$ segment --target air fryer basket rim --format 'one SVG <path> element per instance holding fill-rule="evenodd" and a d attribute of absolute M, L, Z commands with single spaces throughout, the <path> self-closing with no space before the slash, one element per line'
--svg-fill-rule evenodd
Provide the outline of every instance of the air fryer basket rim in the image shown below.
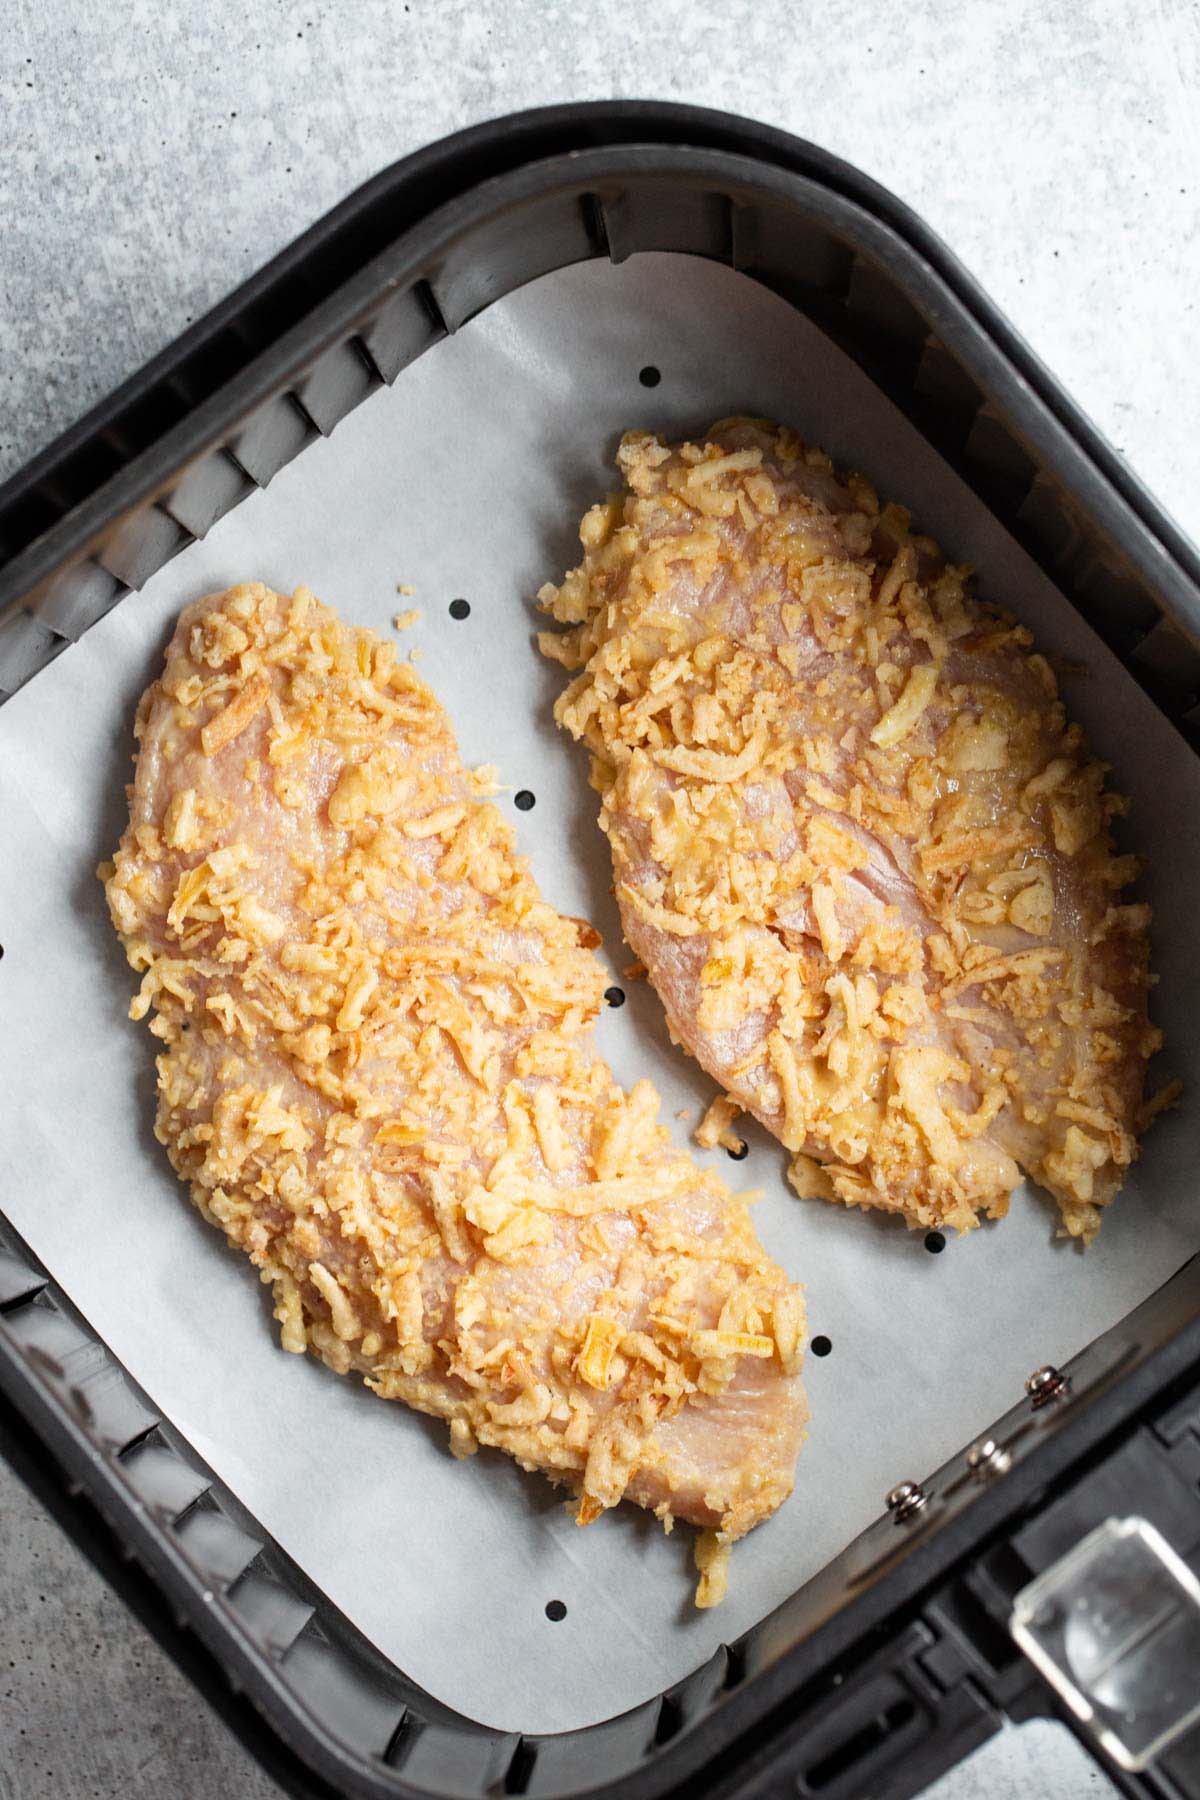
<path fill-rule="evenodd" d="M 280 277 L 293 271 L 381 197 L 390 201 L 402 187 L 404 203 L 426 212 L 493 176 L 549 154 L 573 154 L 587 148 L 658 144 L 746 152 L 757 162 L 813 177 L 829 191 L 855 201 L 892 228 L 935 270 L 1087 448 L 1109 479 L 1150 515 L 1155 530 L 1194 579 L 1200 578 L 1200 553 L 1070 396 L 943 239 L 910 206 L 882 184 L 816 143 L 741 115 L 675 101 L 633 99 L 585 101 L 527 109 L 470 125 L 420 148 L 368 178 L 157 355 L 38 452 L 0 486 L 0 517 L 11 501 L 55 467 L 69 450 L 95 436 L 126 397 L 138 395 Z"/>
<path fill-rule="evenodd" d="M 466 291 L 480 272 L 470 261 L 471 239 L 544 207 L 594 255 L 636 253 L 639 231 L 696 229 L 687 194 L 730 194 L 728 256 L 736 264 L 736 209 L 767 204 L 811 232 L 814 217 L 870 246 L 899 289 L 931 301 L 941 346 L 958 345 L 963 363 L 997 381 L 1024 436 L 1076 458 L 1096 510 L 1161 611 L 1194 628 L 1200 621 L 1200 559 L 930 231 L 882 188 L 812 145 L 719 113 L 662 103 L 608 102 L 523 113 L 457 134 L 376 176 L 0 489 L 0 624 L 37 618 L 37 598 L 86 546 L 101 546 L 116 519 L 170 507 L 181 472 L 219 450 L 250 407 L 290 395 L 311 429 L 326 430 L 296 395 L 304 369 L 348 343 L 385 380 L 369 349 L 370 320 L 407 293 L 418 297 L 430 328 L 416 355 L 461 321 L 439 297 L 438 283 L 456 246 L 467 247 Z M 126 1377 L 125 1392 L 139 1425 L 118 1443 L 87 1384 L 33 1354 L 22 1322 L 52 1312 L 89 1342 L 88 1326 L 0 1217 L 0 1387 L 55 1469 L 82 1488 L 220 1665 L 321 1780 L 361 1795 L 502 1791 L 652 1795 L 681 1790 L 746 1794 L 784 1769 L 809 1766 L 828 1735 L 834 1679 L 845 1696 L 886 1633 L 898 1666 L 930 1651 L 929 1597 L 1027 1513 L 1039 1491 L 1052 1487 L 1124 1432 L 1200 1359 L 1197 1261 L 1077 1360 L 1075 1403 L 1038 1419 L 1009 1478 L 967 1502 L 958 1458 L 931 1481 L 940 1506 L 903 1536 L 881 1521 L 815 1579 L 829 1588 L 826 1616 L 796 1640 L 784 1605 L 717 1660 L 621 1719 L 539 1741 L 486 1730 L 418 1694 L 345 1623 L 268 1540 L 261 1565 L 281 1586 L 300 1590 L 318 1611 L 281 1652 L 264 1647 L 228 1594 L 212 1593 L 165 1523 L 136 1498 L 119 1460 L 152 1440 L 201 1465 Z M 231 329 L 241 330 L 256 354 L 206 392 L 185 394 L 169 428 L 129 451 L 92 494 L 52 496 L 71 459 L 124 430 L 132 407 L 146 406 Z M 352 1743 L 297 1683 L 298 1647 L 327 1649 L 326 1680 L 359 1681 L 396 1714 L 383 1743 Z M 989 1693 L 974 1711 L 945 1728 L 951 1709 L 931 1700 L 936 1728 L 908 1755 L 908 1773 L 919 1786 L 997 1725 L 1005 1698 Z M 483 1745 L 468 1786 L 436 1785 L 428 1761 L 441 1732 L 449 1743 Z M 254 310 L 271 307 L 286 282 L 317 297 L 256 347 Z M 4 562 L 5 525 L 46 489 L 51 521 Z M 568 1784 L 542 1785 L 555 1743 L 580 1747 Z M 203 1469 L 203 1501 L 253 1529 L 254 1523 Z M 627 246 L 613 240 L 622 192 L 635 199 Z M 339 1714 L 371 1725 L 386 1706 L 371 1699 Z M 834 1593 L 840 1566 L 854 1569 L 849 1598 Z M 797 1719 L 815 1721 L 807 1749 L 797 1739 Z M 356 229 L 362 240 L 355 264 L 346 243 Z M 117 601 L 136 584 L 115 575 Z M 404 215 L 400 231 L 379 213 Z"/>
<path fill-rule="evenodd" d="M 745 171 L 796 177 L 820 203 L 852 209 L 859 225 L 887 232 L 926 297 L 944 288 L 936 323 L 942 332 L 957 319 L 966 329 L 959 343 L 984 355 L 994 379 L 1002 357 L 1014 413 L 1054 431 L 1058 454 L 1079 453 L 1083 472 L 1095 474 L 1088 498 L 1104 525 L 1119 510 L 1127 552 L 1133 552 L 1164 598 L 1163 610 L 1188 634 L 1200 638 L 1200 553 L 1058 383 L 944 243 L 907 206 L 871 179 L 814 145 L 732 115 L 666 102 L 590 102 L 575 106 L 541 108 L 474 126 L 413 154 L 366 182 L 0 487 L 0 625 L 18 609 L 51 569 L 81 550 L 98 524 L 150 495 L 156 485 L 218 438 L 232 404 L 245 403 L 252 369 L 242 366 L 221 407 L 216 392 L 185 408 L 186 429 L 154 438 L 146 454 L 126 454 L 119 475 L 77 501 L 65 502 L 56 487 L 64 466 L 77 454 L 122 431 L 125 413 L 157 389 L 178 384 L 180 370 L 232 325 L 243 331 L 246 317 L 302 271 L 319 298 L 292 336 L 299 359 L 353 327 L 357 304 L 402 276 L 373 257 L 352 267 L 357 280 L 312 285 L 307 276 L 311 260 L 331 250 L 361 253 L 366 232 L 350 247 L 343 242 L 373 207 L 409 213 L 400 232 L 386 226 L 388 256 L 459 199 L 500 209 L 509 197 L 496 184 L 517 173 L 533 174 L 535 188 L 595 150 L 609 158 L 640 150 L 648 167 L 665 168 L 672 149 L 697 168 L 703 156 L 745 161 Z M 41 487 L 52 496 L 53 523 L 30 542 L 12 542 L 12 518 Z M 287 363 L 272 355 L 256 371 L 263 393 L 285 374 Z M 796 207 L 796 186 L 782 200 Z M 589 254 L 611 248 L 601 240 Z"/>

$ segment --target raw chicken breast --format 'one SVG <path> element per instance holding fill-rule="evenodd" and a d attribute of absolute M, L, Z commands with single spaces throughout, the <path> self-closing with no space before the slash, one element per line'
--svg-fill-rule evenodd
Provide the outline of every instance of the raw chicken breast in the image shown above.
<path fill-rule="evenodd" d="M 345 625 L 302 588 L 290 600 L 252 584 L 203 601 L 182 615 L 160 678 L 142 698 L 130 823 L 106 881 L 111 914 L 143 985 L 132 1010 L 160 1038 L 158 1135 L 201 1211 L 250 1257 L 272 1288 L 284 1346 L 361 1375 L 376 1392 L 446 1418 L 457 1455 L 492 1444 L 576 1490 L 582 1523 L 625 1497 L 736 1539 L 789 1494 L 806 1411 L 798 1375 L 803 1325 L 801 1296 L 759 1247 L 745 1203 L 669 1143 L 648 1081 L 625 1094 L 585 1044 L 606 977 L 586 945 L 593 932 L 543 903 L 501 815 L 483 800 L 491 771 L 465 771 L 442 708 L 393 646 Z M 720 1561 L 709 1542 L 701 1599 L 719 1598 Z"/>
<path fill-rule="evenodd" d="M 912 1226 L 967 1226 L 1004 1212 L 1022 1169 L 1057 1198 L 1067 1233 L 1090 1240 L 1134 1155 L 1145 1060 L 1160 1043 L 1146 1016 L 1148 908 L 1118 902 L 1135 862 L 1112 854 L 1108 821 L 1122 809 L 1059 703 L 1054 676 L 1025 630 L 966 596 L 965 577 L 858 476 L 840 482 L 826 457 L 764 421 L 726 420 L 701 442 L 670 448 L 646 434 L 627 435 L 617 457 L 630 494 L 592 508 L 581 525 L 584 563 L 539 598 L 567 633 L 542 633 L 541 648 L 578 674 L 557 703 L 557 720 L 590 747 L 625 933 L 663 1001 L 674 1037 L 793 1153 L 792 1179 L 801 1192 L 902 1213 Z"/>

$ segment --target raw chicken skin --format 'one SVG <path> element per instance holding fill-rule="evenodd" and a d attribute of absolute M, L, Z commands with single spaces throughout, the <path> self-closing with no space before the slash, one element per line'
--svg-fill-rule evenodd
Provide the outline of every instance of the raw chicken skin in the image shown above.
<path fill-rule="evenodd" d="M 457 1455 L 492 1444 L 576 1490 L 582 1523 L 625 1497 L 736 1539 L 788 1496 L 806 1413 L 798 1372 L 803 1326 L 801 1296 L 759 1247 L 746 1204 L 670 1144 L 648 1081 L 625 1094 L 585 1044 L 606 977 L 584 943 L 595 934 L 543 903 L 501 815 L 483 799 L 492 773 L 465 771 L 441 706 L 393 646 L 345 625 L 302 588 L 290 600 L 250 584 L 200 602 L 181 616 L 161 677 L 142 698 L 130 823 L 106 878 L 110 912 L 143 985 L 132 1009 L 161 1040 L 157 1133 L 197 1204 L 271 1283 L 284 1346 L 361 1375 L 376 1392 L 446 1418 Z M 720 1598 L 721 1556 L 710 1539 L 700 1600 Z"/>
<path fill-rule="evenodd" d="M 1148 908 L 1118 903 L 1136 864 L 1111 852 L 1109 819 L 1122 809 L 1059 703 L 1054 676 L 1024 630 L 966 595 L 965 576 L 857 475 L 844 482 L 791 432 L 760 421 L 725 420 L 699 442 L 671 448 L 644 433 L 627 435 L 617 457 L 630 493 L 592 508 L 581 525 L 584 563 L 539 598 L 566 633 L 542 633 L 541 648 L 577 674 L 555 708 L 559 722 L 589 745 L 625 933 L 663 1001 L 672 1032 L 739 1105 L 759 1118 L 793 1154 L 791 1176 L 800 1193 L 902 1213 L 911 1226 L 964 1228 L 1004 1212 L 1022 1169 L 1057 1198 L 1067 1233 L 1090 1240 L 1134 1155 L 1145 1060 L 1160 1043 L 1146 1016 Z"/>

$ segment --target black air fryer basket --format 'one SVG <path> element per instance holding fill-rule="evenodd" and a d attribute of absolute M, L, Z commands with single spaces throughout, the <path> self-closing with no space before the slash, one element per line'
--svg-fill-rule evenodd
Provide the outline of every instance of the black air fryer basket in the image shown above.
<path fill-rule="evenodd" d="M 433 1699 L 372 1648 L 239 1505 L 145 1397 L 0 1215 L 0 1447 L 274 1775 L 295 1794 L 416 1797 L 537 1796 L 903 1796 L 917 1791 L 1012 1717 L 1062 1716 L 1128 1794 L 1200 1794 L 1200 1636 L 1200 1258 L 1065 1368 L 1032 1371 L 1028 1393 L 948 1465 L 888 1496 L 889 1511 L 802 1590 L 676 1686 L 608 1723 L 542 1738 L 489 1731 Z M 529 112 L 464 132 L 386 171 L 342 204 L 0 490 L 0 702 L 362 400 L 495 300 L 539 275 L 585 259 L 674 250 L 732 265 L 808 315 L 894 401 L 1039 564 L 1193 746 L 1200 728 L 1200 558 L 937 239 L 887 192 L 813 146 L 733 117 L 670 105 L 616 103 Z M 1062 1623 L 1083 1580 L 1112 1599 L 1108 1693 L 1073 1663 Z M 1131 1533 L 1150 1580 L 1119 1586 Z M 1139 1731 L 1135 1687 L 1154 1694 L 1155 1732 Z M 1039 1640 L 1028 1657 L 1013 1637 L 1014 1619 Z"/>

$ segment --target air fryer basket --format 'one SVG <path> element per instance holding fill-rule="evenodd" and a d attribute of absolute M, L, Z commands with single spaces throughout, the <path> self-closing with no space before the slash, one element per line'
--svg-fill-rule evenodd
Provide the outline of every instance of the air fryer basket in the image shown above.
<path fill-rule="evenodd" d="M 541 274 L 590 257 L 677 250 L 732 265 L 809 315 L 893 399 L 1022 544 L 1191 742 L 1200 723 L 1200 560 L 938 242 L 888 194 L 811 146 L 735 119 L 673 106 L 616 104 L 529 113 L 464 133 L 395 167 L 358 192 L 0 490 L 0 697 L 14 692 L 169 559 L 408 363 L 499 297 Z M 1012 1596 L 1113 1512 L 1142 1514 L 1184 1558 L 1200 1564 L 1200 1258 L 989 1430 L 1011 1466 L 955 1457 L 767 1619 L 674 1687 L 614 1721 L 542 1738 L 487 1731 L 428 1696 L 361 1638 L 233 1499 L 138 1389 L 0 1217 L 0 1445 L 282 1781 L 298 1793 L 373 1795 L 696 1795 L 912 1793 L 998 1727 L 1001 1717 L 1061 1710 L 1130 1793 L 1200 1792 L 1198 1734 L 1183 1735 L 1140 1774 L 1124 1773 L 1066 1710 L 1008 1635 Z"/>

